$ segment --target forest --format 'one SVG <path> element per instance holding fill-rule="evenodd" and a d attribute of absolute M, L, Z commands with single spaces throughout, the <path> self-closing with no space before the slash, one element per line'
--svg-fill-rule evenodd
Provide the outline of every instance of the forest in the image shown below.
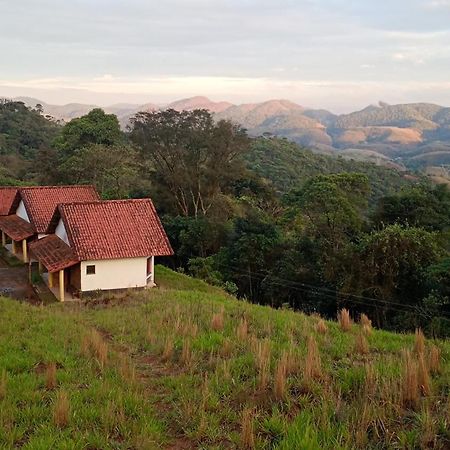
<path fill-rule="evenodd" d="M 404 173 L 371 164 L 314 153 L 287 140 L 266 136 L 251 139 L 244 128 L 227 120 L 217 120 L 206 110 L 181 111 L 169 110 L 137 113 L 127 131 L 122 131 L 116 116 L 96 109 L 63 125 L 44 116 L 40 108 L 28 109 L 23 103 L 4 100 L 0 102 L 0 185 L 94 183 L 104 199 L 151 197 L 160 213 L 176 256 L 161 262 L 172 268 L 193 275 L 252 302 L 335 317 L 337 310 L 346 307 L 355 315 L 366 313 L 377 327 L 399 331 L 415 330 L 418 326 L 431 336 L 450 337 L 450 191 L 445 185 L 434 185 L 419 173 Z"/>

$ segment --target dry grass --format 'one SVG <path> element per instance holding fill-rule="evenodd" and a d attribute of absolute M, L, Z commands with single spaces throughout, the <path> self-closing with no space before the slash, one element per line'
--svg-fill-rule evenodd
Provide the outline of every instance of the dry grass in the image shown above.
<path fill-rule="evenodd" d="M 165 342 L 162 354 L 162 360 L 167 361 L 171 359 L 173 355 L 174 349 L 174 342 L 172 336 L 167 336 L 165 340 Z"/>
<path fill-rule="evenodd" d="M 347 309 L 343 308 L 338 312 L 337 317 L 340 327 L 342 331 L 347 332 L 351 330 L 352 322 L 351 320 L 349 311 Z"/>
<path fill-rule="evenodd" d="M 431 374 L 436 374 L 440 373 L 441 369 L 441 351 L 437 346 L 433 345 L 432 345 L 429 352 L 428 357 L 428 367 Z"/>
<path fill-rule="evenodd" d="M 368 317 L 366 314 L 362 313 L 360 316 L 360 324 L 363 331 L 366 335 L 370 335 L 372 332 L 372 322 Z"/>
<path fill-rule="evenodd" d="M 150 326 L 148 326 L 146 336 L 148 342 L 152 345 L 154 345 L 156 341 L 156 337 L 152 327 Z"/>
<path fill-rule="evenodd" d="M 57 395 L 53 409 L 53 420 L 55 425 L 61 428 L 67 427 L 69 421 L 70 407 L 68 397 L 66 391 L 59 391 Z"/>
<path fill-rule="evenodd" d="M 46 366 L 46 381 L 45 386 L 46 384 L 46 389 L 50 390 L 55 389 L 57 385 L 56 372 L 56 364 L 53 362 Z"/>
<path fill-rule="evenodd" d="M 96 360 L 101 370 L 105 368 L 107 362 L 108 356 L 108 346 L 106 342 L 98 331 L 92 328 L 89 333 L 83 337 L 82 342 L 82 353 L 87 356 L 93 356 Z"/>
<path fill-rule="evenodd" d="M 356 335 L 355 342 L 355 352 L 362 355 L 365 355 L 369 353 L 369 345 L 366 337 L 363 331 L 361 331 Z"/>
<path fill-rule="evenodd" d="M 185 338 L 183 342 L 183 346 L 181 356 L 181 363 L 188 367 L 191 366 L 192 362 L 192 355 L 193 357 L 191 346 L 191 342 L 189 338 Z"/>
<path fill-rule="evenodd" d="M 265 339 L 257 342 L 255 355 L 257 370 L 258 368 L 258 389 L 264 390 L 267 388 L 270 371 L 271 347 L 269 339 Z"/>
<path fill-rule="evenodd" d="M 232 353 L 232 350 L 233 346 L 232 342 L 229 338 L 225 338 L 220 349 L 220 356 L 224 358 L 228 358 Z"/>
<path fill-rule="evenodd" d="M 248 336 L 248 322 L 246 318 L 242 318 L 237 328 L 236 333 L 238 339 L 242 341 L 246 340 Z"/>
<path fill-rule="evenodd" d="M 216 331 L 222 331 L 224 327 L 224 308 L 222 307 L 220 311 L 212 316 L 211 324 L 211 328 Z"/>
<path fill-rule="evenodd" d="M 136 380 L 136 370 L 133 364 L 129 358 L 123 354 L 120 354 L 119 365 L 119 371 L 122 378 L 124 380 L 129 383 L 134 383 Z"/>
<path fill-rule="evenodd" d="M 427 396 L 431 394 L 431 386 L 430 377 L 427 365 L 425 361 L 425 358 L 423 354 L 418 355 L 418 381 L 422 394 Z"/>
<path fill-rule="evenodd" d="M 323 319 L 319 319 L 319 320 L 316 325 L 316 331 L 321 334 L 326 334 L 328 330 L 328 328 L 325 321 Z"/>
<path fill-rule="evenodd" d="M 7 387 L 7 373 L 5 369 L 3 369 L 1 374 L 0 381 L 0 400 L 6 397 Z"/>
<path fill-rule="evenodd" d="M 309 381 L 315 378 L 320 378 L 322 375 L 321 359 L 316 340 L 311 336 L 309 335 L 307 345 L 307 353 L 305 361 L 305 380 Z"/>
<path fill-rule="evenodd" d="M 415 334 L 415 340 L 414 349 L 415 353 L 419 355 L 424 353 L 425 349 L 425 337 L 421 329 L 416 329 Z"/>
<path fill-rule="evenodd" d="M 377 388 L 377 376 L 374 368 L 372 364 L 365 364 L 365 372 L 364 391 L 364 395 L 369 398 L 373 397 L 375 395 Z"/>
<path fill-rule="evenodd" d="M 276 367 L 274 378 L 274 395 L 277 400 L 282 400 L 285 398 L 286 394 L 287 370 L 287 362 L 288 357 L 286 352 L 283 352 L 281 355 Z"/>
<path fill-rule="evenodd" d="M 407 407 L 413 407 L 413 408 L 417 405 L 419 398 L 418 369 L 418 365 L 416 360 L 414 360 L 410 351 L 406 350 L 404 353 L 403 369 L 403 373 L 401 385 L 403 405 Z"/>
<path fill-rule="evenodd" d="M 241 443 L 242 449 L 251 450 L 255 448 L 255 442 L 254 419 L 254 410 L 249 408 L 245 408 L 242 413 L 241 426 Z"/>

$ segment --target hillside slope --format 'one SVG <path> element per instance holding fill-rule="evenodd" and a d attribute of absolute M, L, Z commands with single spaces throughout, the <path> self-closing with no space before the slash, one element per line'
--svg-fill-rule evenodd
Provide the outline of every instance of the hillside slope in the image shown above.
<path fill-rule="evenodd" d="M 238 301 L 217 289 L 159 266 L 157 270 L 158 289 L 129 294 L 122 298 L 101 295 L 97 300 L 85 305 L 56 304 L 42 309 L 0 297 L 0 446 L 6 448 L 80 448 L 192 449 L 196 448 L 299 449 L 399 448 L 448 448 L 450 441 L 450 343 L 417 340 L 414 354 L 414 336 L 390 334 L 354 324 L 345 332 L 337 324 L 285 310 L 275 310 Z"/>

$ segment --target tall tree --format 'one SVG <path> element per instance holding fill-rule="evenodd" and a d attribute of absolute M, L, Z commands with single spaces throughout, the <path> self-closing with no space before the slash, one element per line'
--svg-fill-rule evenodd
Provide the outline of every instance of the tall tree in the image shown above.
<path fill-rule="evenodd" d="M 92 144 L 111 145 L 116 145 L 123 142 L 123 137 L 117 117 L 113 114 L 106 114 L 101 108 L 95 108 L 85 115 L 81 117 L 72 120 L 64 126 L 62 133 L 57 142 L 57 146 L 61 151 L 64 157 L 68 157 L 76 150 Z"/>
<path fill-rule="evenodd" d="M 210 113 L 205 110 L 184 111 L 180 112 L 171 109 L 163 111 L 138 113 L 132 121 L 131 139 L 141 147 L 143 155 L 151 161 L 155 170 L 153 178 L 158 185 L 169 192 L 174 206 L 173 211 L 184 216 L 207 216 L 222 195 L 230 190 L 231 181 L 240 176 L 244 167 L 241 157 L 247 150 L 249 142 L 246 131 L 226 120 L 215 123 Z"/>

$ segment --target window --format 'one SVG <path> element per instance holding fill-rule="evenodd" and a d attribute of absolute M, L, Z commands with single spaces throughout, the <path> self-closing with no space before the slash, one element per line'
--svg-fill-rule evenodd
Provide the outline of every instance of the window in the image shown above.
<path fill-rule="evenodd" d="M 91 275 L 95 274 L 95 265 L 87 265 L 86 268 L 86 273 L 87 275 Z"/>

